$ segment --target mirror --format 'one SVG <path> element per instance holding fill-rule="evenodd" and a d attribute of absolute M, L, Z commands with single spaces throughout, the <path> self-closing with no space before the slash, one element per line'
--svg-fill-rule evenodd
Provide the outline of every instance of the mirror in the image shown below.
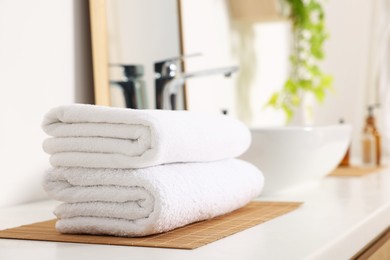
<path fill-rule="evenodd" d="M 100 74 L 105 74 L 105 78 L 99 79 L 95 78 L 95 82 L 102 85 L 96 87 L 100 89 L 104 89 L 99 103 L 132 108 L 155 108 L 155 102 L 155 77 L 154 64 L 160 61 L 180 56 L 179 10 L 177 0 L 166 0 L 162 1 L 156 0 L 147 1 L 139 0 L 90 0 L 92 26 L 96 23 L 99 30 L 92 33 L 102 37 L 93 42 L 101 47 L 93 46 L 94 54 L 104 51 L 104 58 L 101 53 L 96 55 L 99 59 L 93 65 L 101 68 Z"/>

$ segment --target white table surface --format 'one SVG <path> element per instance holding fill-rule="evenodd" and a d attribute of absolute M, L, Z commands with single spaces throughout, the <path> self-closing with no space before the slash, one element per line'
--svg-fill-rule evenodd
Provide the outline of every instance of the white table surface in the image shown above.
<path fill-rule="evenodd" d="M 356 253 L 390 225 L 390 169 L 386 168 L 377 173 L 361 177 L 326 177 L 318 186 L 271 196 L 261 196 L 258 200 L 273 201 L 303 201 L 305 205 L 283 216 L 194 250 L 162 249 L 156 248 L 113 246 L 16 240 L 0 239 L 0 260 L 17 259 L 95 259 L 167 259 L 171 260 L 180 259 L 241 259 L 245 260 L 256 259 L 333 259 L 347 259 Z M 0 230 L 24 224 L 28 224 L 53 218 L 52 212 L 57 202 L 53 201 L 44 201 L 35 203 L 0 209 Z"/>

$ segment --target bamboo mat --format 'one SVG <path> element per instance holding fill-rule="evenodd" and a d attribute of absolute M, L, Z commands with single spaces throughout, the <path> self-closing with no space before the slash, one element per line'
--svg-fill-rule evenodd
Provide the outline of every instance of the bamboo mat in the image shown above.
<path fill-rule="evenodd" d="M 77 235 L 61 234 L 56 231 L 54 226 L 56 220 L 51 220 L 4 230 L 0 231 L 0 238 L 48 241 L 95 244 L 154 247 L 184 249 L 194 249 L 220 239 L 283 215 L 299 207 L 303 203 L 293 202 L 263 202 L 258 201 L 250 203 L 246 206 L 231 213 L 208 220 L 195 223 L 167 232 L 155 235 L 136 238 L 117 237 L 111 236 Z"/>
<path fill-rule="evenodd" d="M 343 177 L 350 176 L 364 176 L 370 174 L 375 173 L 381 170 L 383 168 L 381 167 L 356 167 L 353 166 L 349 167 L 339 167 L 337 168 L 327 176 L 339 176 Z"/>

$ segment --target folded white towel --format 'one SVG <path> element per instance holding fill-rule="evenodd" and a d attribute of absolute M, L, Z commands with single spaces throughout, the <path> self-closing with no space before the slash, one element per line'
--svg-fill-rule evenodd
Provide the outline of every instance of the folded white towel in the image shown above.
<path fill-rule="evenodd" d="M 66 202 L 57 207 L 55 213 L 58 218 L 56 227 L 59 232 L 66 233 L 76 233 L 105 234 L 121 236 L 140 236 L 163 232 L 194 222 L 210 218 L 227 213 L 243 206 L 259 194 L 263 186 L 263 176 L 257 168 L 246 162 L 234 159 L 213 162 L 201 163 L 186 163 L 170 164 L 134 170 L 116 169 L 60 168 L 51 169 L 46 176 L 44 182 L 44 188 L 52 198 Z"/>
<path fill-rule="evenodd" d="M 47 134 L 56 137 L 45 140 L 43 147 L 46 152 L 52 155 L 50 161 L 53 166 L 70 167 L 111 168 L 139 168 L 174 162 L 186 162 L 211 161 L 236 157 L 242 154 L 249 147 L 251 139 L 249 129 L 239 121 L 224 115 L 215 115 L 185 111 L 145 110 L 137 110 L 77 104 L 54 108 L 45 116 L 42 127 Z"/>

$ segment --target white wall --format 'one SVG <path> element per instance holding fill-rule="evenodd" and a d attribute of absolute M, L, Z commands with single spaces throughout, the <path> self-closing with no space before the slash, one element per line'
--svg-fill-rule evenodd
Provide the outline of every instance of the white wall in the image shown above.
<path fill-rule="evenodd" d="M 40 199 L 46 197 L 40 185 L 44 170 L 49 167 L 48 156 L 42 151 L 41 144 L 45 136 L 40 127 L 43 116 L 49 109 L 57 105 L 75 102 L 92 102 L 92 89 L 89 38 L 87 1 L 73 0 L 1 0 L 0 5 L 0 155 L 0 207 Z"/>
<path fill-rule="evenodd" d="M 355 158 L 360 152 L 360 135 L 362 131 L 363 123 L 366 113 L 366 106 L 368 101 L 368 97 L 367 93 L 371 93 L 375 87 L 369 84 L 367 80 L 369 69 L 369 59 L 372 24 L 371 23 L 373 5 L 375 1 L 355 0 L 329 0 L 324 2 L 327 25 L 330 34 L 330 38 L 325 45 L 325 49 L 326 57 L 323 63 L 323 70 L 332 75 L 334 79 L 334 83 L 335 93 L 329 93 L 324 103 L 315 109 L 316 123 L 337 123 L 340 118 L 344 118 L 346 122 L 353 124 L 353 142 L 352 147 Z"/>

